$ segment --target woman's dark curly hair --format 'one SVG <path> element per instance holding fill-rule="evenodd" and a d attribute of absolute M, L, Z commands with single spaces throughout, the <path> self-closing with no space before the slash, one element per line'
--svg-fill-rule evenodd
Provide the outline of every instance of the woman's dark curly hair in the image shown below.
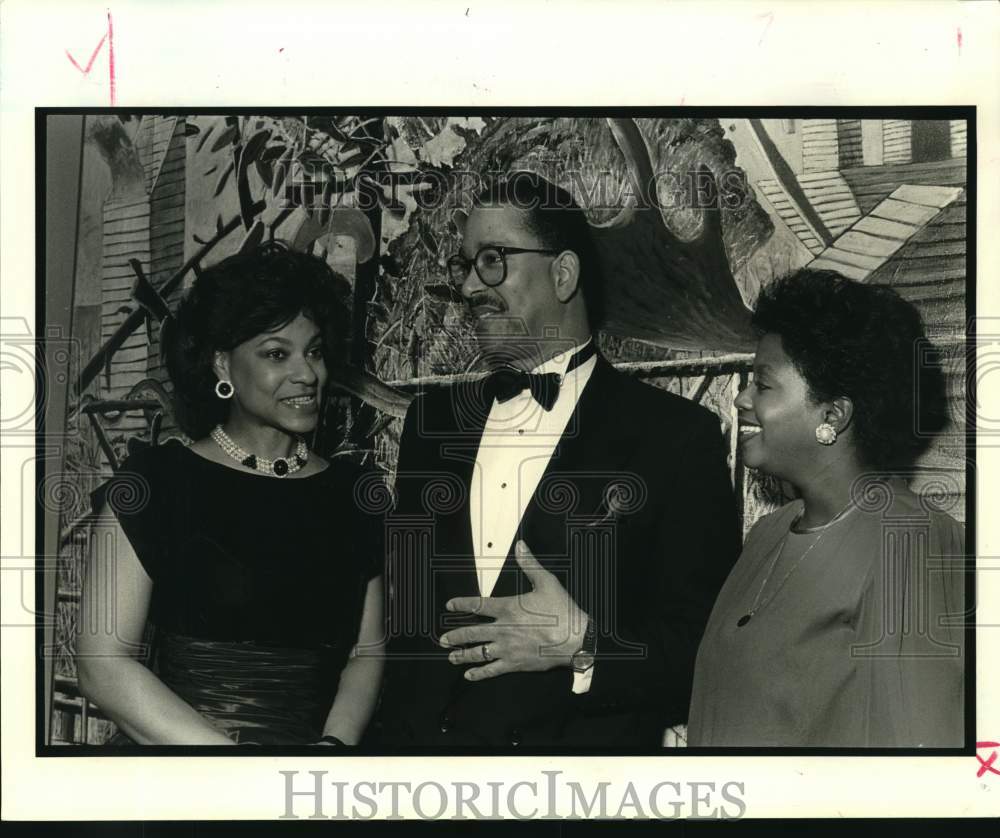
<path fill-rule="evenodd" d="M 346 303 L 349 282 L 317 257 L 289 249 L 281 242 L 267 242 L 248 252 L 234 255 L 203 271 L 181 301 L 173 321 L 167 321 L 163 336 L 163 354 L 174 391 L 174 409 L 179 426 L 194 439 L 202 438 L 227 415 L 228 403 L 214 394 L 217 377 L 213 368 L 214 352 L 231 350 L 257 335 L 284 327 L 301 313 L 316 323 L 323 335 L 324 358 L 328 367 L 341 363 L 346 355 L 351 318 Z"/>
<path fill-rule="evenodd" d="M 943 375 L 939 365 L 932 363 L 929 343 L 919 311 L 891 288 L 854 282 L 833 271 L 802 269 L 771 284 L 762 292 L 755 307 L 753 323 L 759 334 L 779 334 L 784 350 L 806 382 L 814 401 L 827 401 L 842 395 L 850 398 L 854 406 L 852 422 L 859 458 L 867 467 L 883 470 L 906 468 L 928 447 L 930 435 L 942 429 L 947 422 Z"/>

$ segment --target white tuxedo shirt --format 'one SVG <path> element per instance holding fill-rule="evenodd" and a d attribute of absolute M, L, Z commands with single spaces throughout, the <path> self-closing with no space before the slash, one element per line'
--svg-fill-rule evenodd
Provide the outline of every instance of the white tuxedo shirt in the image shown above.
<path fill-rule="evenodd" d="M 557 373 L 562 379 L 557 399 L 551 411 L 545 411 L 528 389 L 504 402 L 495 400 L 485 425 L 477 454 L 470 487 L 470 509 L 473 545 L 480 596 L 490 596 L 502 569 L 525 511 L 544 473 L 596 364 L 596 354 L 569 372 L 565 371 L 575 353 L 588 344 L 589 340 L 558 354 L 531 371 L 535 373 Z M 573 691 L 579 694 L 588 690 L 594 667 L 584 673 L 574 673 Z"/>

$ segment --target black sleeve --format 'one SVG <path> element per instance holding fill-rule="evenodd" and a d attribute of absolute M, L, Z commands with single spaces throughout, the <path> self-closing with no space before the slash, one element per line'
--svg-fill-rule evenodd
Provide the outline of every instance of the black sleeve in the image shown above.
<path fill-rule="evenodd" d="M 385 570 L 385 535 L 386 515 L 391 507 L 392 495 L 387 476 L 380 468 L 359 468 L 354 481 L 354 507 L 356 512 L 355 529 L 355 549 L 367 582 L 383 574 Z"/>
<path fill-rule="evenodd" d="M 730 481 L 724 441 L 714 414 L 703 411 L 686 416 L 688 429 L 666 455 L 662 446 L 657 457 L 655 440 L 647 451 L 652 522 L 641 539 L 632 539 L 628 549 L 646 551 L 649 595 L 642 604 L 622 603 L 613 626 L 599 625 L 596 663 L 590 688 L 581 700 L 603 709 L 644 708 L 662 714 L 665 726 L 686 722 L 697 650 L 716 596 L 738 555 L 741 541 L 735 500 Z M 635 655 L 636 646 L 645 647 L 640 657 Z"/>
<path fill-rule="evenodd" d="M 419 425 L 424 406 L 421 400 L 428 397 L 419 396 L 410 403 L 404 419 L 399 441 L 398 454 L 393 487 L 394 512 L 405 512 L 412 501 L 405 493 L 412 488 L 409 481 L 400 480 L 400 476 L 418 470 L 418 446 L 420 442 Z"/>
<path fill-rule="evenodd" d="M 417 470 L 421 459 L 419 449 L 420 437 L 418 430 L 424 396 L 417 396 L 410 404 L 402 424 L 395 473 L 392 480 L 392 507 L 386 512 L 387 528 L 384 549 L 385 553 L 386 623 L 388 635 L 392 642 L 411 643 L 412 639 L 406 637 L 404 626 L 408 619 L 404 615 L 418 613 L 424 606 L 406 599 L 414 596 L 413 589 L 421 585 L 423 563 L 410 564 L 407 551 L 400 555 L 401 540 L 405 542 L 407 532 L 412 528 L 408 516 L 416 513 L 420 506 L 415 502 L 413 480 L 407 480 L 406 475 Z M 386 678 L 392 679 L 391 673 L 398 668 L 390 666 Z M 389 537 L 388 525 L 394 528 L 393 538 Z"/>
<path fill-rule="evenodd" d="M 163 452 L 156 446 L 145 446 L 130 453 L 119 469 L 111 478 L 92 493 L 91 502 L 94 513 L 101 514 L 109 511 L 114 514 L 130 542 L 142 566 L 151 579 L 156 580 L 165 536 L 162 518 L 162 493 L 169 490 L 164 486 Z"/>

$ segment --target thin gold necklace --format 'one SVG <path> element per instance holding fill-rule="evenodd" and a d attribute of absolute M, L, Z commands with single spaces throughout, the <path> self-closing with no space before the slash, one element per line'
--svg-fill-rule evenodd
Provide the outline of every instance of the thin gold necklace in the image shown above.
<path fill-rule="evenodd" d="M 780 591 L 788 579 L 821 540 L 833 523 L 842 520 L 853 507 L 851 502 L 827 523 L 819 527 L 811 528 L 804 532 L 814 532 L 819 531 L 819 535 L 815 539 L 782 578 L 773 592 L 765 601 L 760 602 L 760 598 L 774 570 L 782 555 L 786 544 L 794 526 L 801 517 L 801 514 L 792 523 L 779 544 L 778 548 L 751 606 L 750 610 L 737 620 L 737 627 L 742 627 L 749 623 L 753 616 L 768 605 Z"/>

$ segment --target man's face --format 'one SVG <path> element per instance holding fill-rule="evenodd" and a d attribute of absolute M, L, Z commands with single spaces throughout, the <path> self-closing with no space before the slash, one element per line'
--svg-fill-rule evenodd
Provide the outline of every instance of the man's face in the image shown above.
<path fill-rule="evenodd" d="M 558 329 L 564 314 L 563 307 L 556 296 L 552 265 L 555 254 L 520 253 L 506 255 L 506 279 L 494 288 L 484 285 L 475 270 L 470 269 L 461 287 L 461 293 L 476 320 L 476 334 L 480 345 L 486 352 L 502 356 L 521 366 L 531 365 L 546 326 Z M 526 227 L 524 212 L 511 206 L 473 208 L 466 221 L 461 253 L 472 261 L 480 249 L 486 245 L 533 248 L 545 247 Z"/>

